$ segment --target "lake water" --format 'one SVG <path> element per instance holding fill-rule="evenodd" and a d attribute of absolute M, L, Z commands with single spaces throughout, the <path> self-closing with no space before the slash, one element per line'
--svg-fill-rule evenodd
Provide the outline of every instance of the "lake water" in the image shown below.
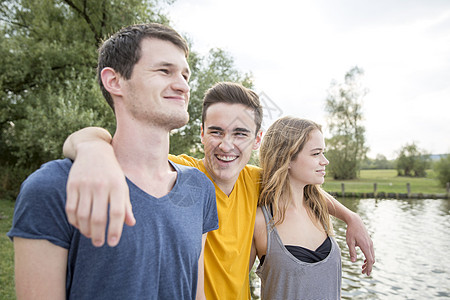
<path fill-rule="evenodd" d="M 374 243 L 376 261 L 371 276 L 361 275 L 361 267 L 363 259 L 362 253 L 358 248 L 358 259 L 357 263 L 351 263 L 345 239 L 345 231 L 346 225 L 339 220 L 334 223 L 337 240 L 342 250 L 343 279 L 342 284 L 342 299 L 450 299 L 450 200 L 428 199 L 423 200 L 361 199 L 339 199 L 343 204 L 360 215 L 364 221 Z"/>

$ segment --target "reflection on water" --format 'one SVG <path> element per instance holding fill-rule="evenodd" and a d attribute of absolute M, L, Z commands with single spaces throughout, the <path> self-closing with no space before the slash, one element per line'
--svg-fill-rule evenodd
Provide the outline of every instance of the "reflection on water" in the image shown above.
<path fill-rule="evenodd" d="M 335 222 L 336 236 L 342 250 L 343 273 L 342 294 L 342 299 L 421 299 L 450 298 L 450 256 L 448 252 L 450 248 L 450 207 L 449 200 L 391 200 L 369 199 L 339 199 L 343 204 L 360 215 L 365 223 L 374 243 L 376 263 L 370 277 L 361 274 L 362 253 L 358 251 L 359 259 L 357 263 L 351 263 L 345 240 L 345 224 L 339 220 Z"/>
<path fill-rule="evenodd" d="M 361 275 L 361 267 L 363 259 L 362 252 L 358 249 L 358 259 L 357 263 L 351 263 L 345 239 L 345 224 L 337 219 L 334 223 L 337 240 L 342 250 L 342 267 L 343 271 L 342 294 L 342 299 L 450 299 L 450 235 L 450 200 L 425 200 L 339 199 L 345 206 L 359 214 L 364 221 L 374 243 L 376 261 L 371 276 Z"/>

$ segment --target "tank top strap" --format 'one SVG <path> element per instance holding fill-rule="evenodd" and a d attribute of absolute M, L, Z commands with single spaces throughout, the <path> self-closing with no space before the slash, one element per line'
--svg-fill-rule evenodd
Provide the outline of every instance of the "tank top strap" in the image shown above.
<path fill-rule="evenodd" d="M 266 206 L 262 206 L 262 211 L 265 218 L 266 224 L 272 223 L 271 220 L 272 220 L 272 216 L 270 212 L 268 210 Z"/>

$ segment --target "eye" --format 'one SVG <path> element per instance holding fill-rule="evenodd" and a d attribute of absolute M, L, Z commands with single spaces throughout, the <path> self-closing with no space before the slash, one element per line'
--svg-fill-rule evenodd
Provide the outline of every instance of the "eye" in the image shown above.
<path fill-rule="evenodd" d="M 221 135 L 221 132 L 219 131 L 209 131 L 209 134 L 216 136 Z"/>
<path fill-rule="evenodd" d="M 237 132 L 236 131 L 235 136 L 242 137 L 246 137 L 249 135 L 247 133 L 243 132 Z"/>
<path fill-rule="evenodd" d="M 169 70 L 167 69 L 160 69 L 157 71 L 164 73 L 165 74 L 169 74 Z"/>

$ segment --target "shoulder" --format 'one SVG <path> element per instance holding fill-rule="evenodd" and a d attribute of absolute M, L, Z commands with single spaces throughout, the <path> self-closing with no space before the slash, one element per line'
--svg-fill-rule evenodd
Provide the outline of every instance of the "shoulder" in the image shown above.
<path fill-rule="evenodd" d="M 261 226 L 265 227 L 265 220 L 263 212 L 261 207 L 259 205 L 256 210 L 255 225 L 255 231 L 258 225 L 258 227 L 262 227 Z"/>
<path fill-rule="evenodd" d="M 255 183 L 260 183 L 261 173 L 262 169 L 259 167 L 251 165 L 246 165 L 241 172 L 241 176 L 242 176 L 253 181 Z"/>
<path fill-rule="evenodd" d="M 181 180 L 183 184 L 187 184 L 197 186 L 202 188 L 207 187 L 214 189 L 214 186 L 210 179 L 202 172 L 199 170 L 197 168 L 181 164 L 176 163 L 172 161 L 172 164 L 179 174 Z"/>
<path fill-rule="evenodd" d="M 246 165 L 240 173 L 236 184 L 245 187 L 244 189 L 246 194 L 250 194 L 257 200 L 259 193 L 260 186 L 261 180 L 261 169 L 258 167 L 250 165 Z"/>
<path fill-rule="evenodd" d="M 259 257 L 266 254 L 267 240 L 267 236 L 266 223 L 264 215 L 262 210 L 259 206 L 256 211 L 255 223 L 254 232 L 253 236 L 257 253 Z"/>
<path fill-rule="evenodd" d="M 182 154 L 177 156 L 173 155 L 169 155 L 169 160 L 175 163 L 182 165 L 198 168 L 200 161 L 199 159 L 189 156 L 185 154 Z"/>
<path fill-rule="evenodd" d="M 57 186 L 60 184 L 64 184 L 65 186 L 70 169 L 72 165 L 72 161 L 69 159 L 58 160 L 50 161 L 44 164 L 38 169 L 34 172 L 24 181 L 22 185 L 22 189 L 29 187 L 32 187 L 40 189 L 46 189 L 50 187 Z"/>

